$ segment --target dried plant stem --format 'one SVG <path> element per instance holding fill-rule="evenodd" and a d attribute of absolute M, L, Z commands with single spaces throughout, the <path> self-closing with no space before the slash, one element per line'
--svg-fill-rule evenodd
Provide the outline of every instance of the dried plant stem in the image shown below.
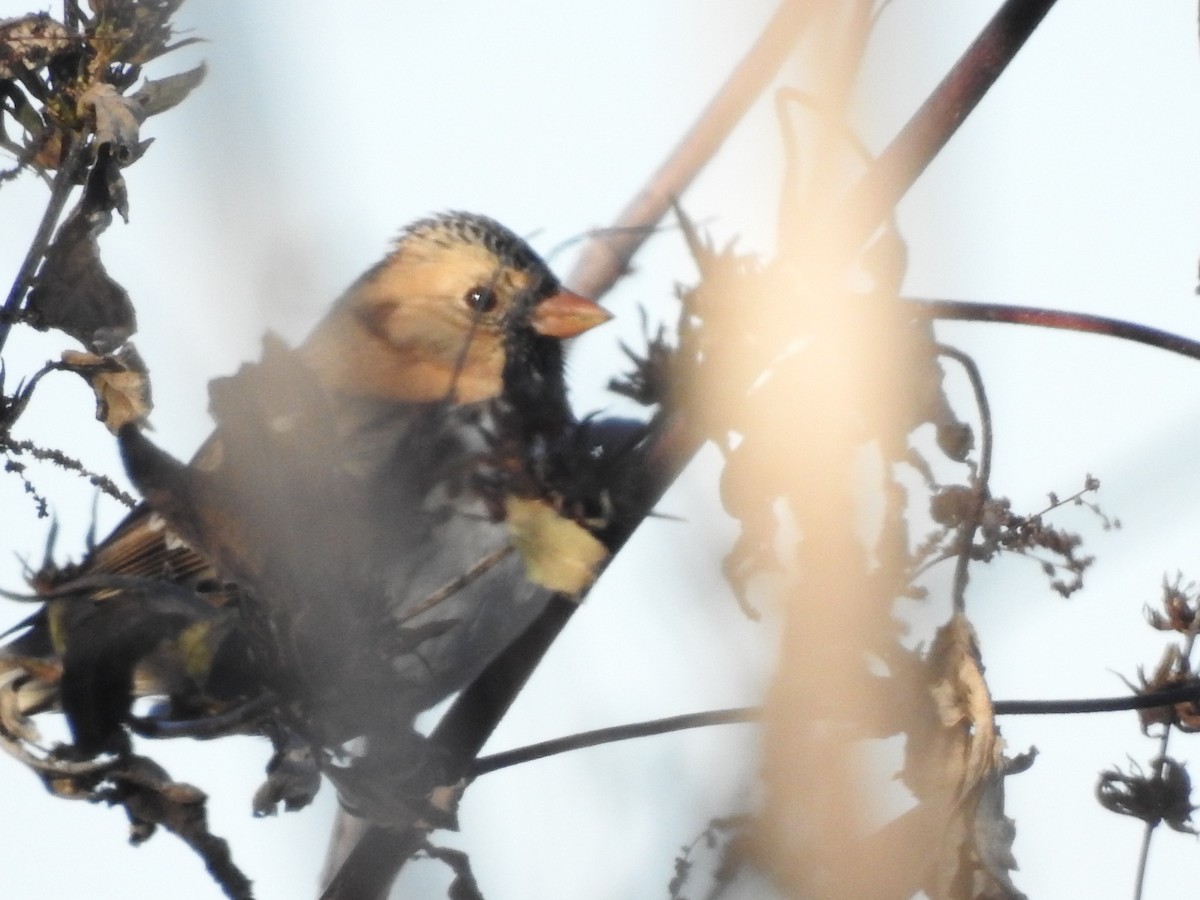
<path fill-rule="evenodd" d="M 715 725 L 755 722 L 761 713 L 757 707 L 742 707 L 694 713 L 582 732 L 479 758 L 472 767 L 472 773 L 475 777 L 509 767 L 579 749 L 632 739 Z"/>
<path fill-rule="evenodd" d="M 1139 850 L 1138 865 L 1135 879 L 1134 900 L 1142 900 L 1149 854 L 1151 848 L 1153 835 L 1159 822 L 1155 820 L 1146 820 L 1144 827 L 1142 840 Z M 1154 777 L 1162 778 L 1163 767 L 1166 763 L 1173 723 L 1169 720 L 1163 726 L 1163 730 L 1159 740 L 1158 752 L 1153 763 Z M 1192 633 L 1187 635 L 1182 654 L 1184 660 L 1189 661 L 1195 645 L 1196 635 Z"/>
<path fill-rule="evenodd" d="M 931 94 L 876 160 L 850 194 L 844 208 L 847 219 L 842 239 L 847 242 L 845 258 L 850 258 L 857 249 L 891 213 L 896 204 L 945 145 L 994 84 L 1054 4 L 1056 0 L 1007 0 Z"/>
<path fill-rule="evenodd" d="M 1144 883 L 1152 837 L 1156 824 L 1147 821 L 1145 828 L 1139 852 L 1138 866 L 1135 877 L 1135 884 L 1133 900 L 1142 900 Z"/>
<path fill-rule="evenodd" d="M 1001 700 L 994 703 L 995 715 L 1043 715 L 1088 714 L 1168 707 L 1185 702 L 1194 702 L 1200 699 L 1200 683 L 1191 683 L 1143 693 L 1118 697 L 1062 700 Z"/>
<path fill-rule="evenodd" d="M 580 749 L 621 741 L 703 727 L 754 722 L 761 718 L 761 709 L 757 707 L 735 707 L 686 714 L 582 732 L 529 745 L 479 758 L 471 765 L 471 777 L 477 777 L 509 767 Z M 993 703 L 996 716 L 1093 714 L 1111 712 L 1122 712 L 1171 706 L 1200 699 L 1200 685 L 1192 684 L 1167 688 L 1147 693 L 1115 697 L 1054 700 L 1000 700 Z M 1162 745 L 1159 754 L 1165 754 L 1166 746 Z"/>
<path fill-rule="evenodd" d="M 397 624 L 402 624 L 422 614 L 457 593 L 484 574 L 516 550 L 512 545 L 505 545 L 487 554 L 481 558 L 462 574 L 454 578 L 424 598 L 410 610 L 395 619 Z"/>
<path fill-rule="evenodd" d="M 952 593 L 954 610 L 961 613 L 965 611 L 965 593 L 969 578 L 969 567 L 971 560 L 971 550 L 983 510 L 983 506 L 988 498 L 993 441 L 993 434 L 990 407 L 982 377 L 974 360 L 967 354 L 955 348 L 940 344 L 937 349 L 939 354 L 953 359 L 964 368 L 972 387 L 981 423 L 981 445 L 979 466 L 974 478 L 974 508 L 960 529 L 956 567 Z"/>
<path fill-rule="evenodd" d="M 955 300 L 906 298 L 916 316 L 933 319 L 1018 324 L 1105 335 L 1148 345 L 1162 350 L 1200 360 L 1200 342 L 1160 329 L 1107 317 L 1069 311 Z"/>
<path fill-rule="evenodd" d="M 120 489 L 111 478 L 94 472 L 87 468 L 78 460 L 58 450 L 39 447 L 28 440 L 14 440 L 6 436 L 0 436 L 0 454 L 11 455 L 27 454 L 37 460 L 52 463 L 67 471 L 78 473 L 103 492 L 129 508 L 133 508 L 137 501 L 128 493 Z"/>
<path fill-rule="evenodd" d="M 505 768 L 592 746 L 704 727 L 754 722 L 761 718 L 761 709 L 757 707 L 737 707 L 686 714 L 582 732 L 478 758 L 472 767 L 472 776 L 477 777 Z M 1200 698 L 1200 685 L 1192 684 L 1139 694 L 1115 697 L 1056 700 L 1000 700 L 993 703 L 995 715 L 1060 715 L 1120 712 L 1171 706 Z M 1160 748 L 1160 755 L 1165 755 L 1166 747 L 1164 743 Z"/>
<path fill-rule="evenodd" d="M 37 230 L 0 313 L 0 351 L 2 351 L 12 326 L 21 309 L 38 267 L 44 256 L 68 198 L 74 186 L 74 176 L 86 143 L 81 136 L 75 136 L 67 153 L 61 162 L 53 182 L 47 206 Z"/>

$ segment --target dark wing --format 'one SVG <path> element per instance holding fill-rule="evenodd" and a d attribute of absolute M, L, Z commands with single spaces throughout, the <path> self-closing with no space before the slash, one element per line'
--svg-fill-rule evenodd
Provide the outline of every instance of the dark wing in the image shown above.
<path fill-rule="evenodd" d="M 203 715 L 252 690 L 244 652 L 232 623 L 235 588 L 221 583 L 206 560 L 176 537 L 157 514 L 144 504 L 133 511 L 79 563 L 60 567 L 47 565 L 31 579 L 35 595 L 43 600 L 39 609 L 14 630 L 15 635 L 0 648 L 0 680 L 15 720 L 2 724 L 19 729 L 19 718 L 51 708 L 65 712 L 78 751 L 87 757 L 122 746 L 122 727 L 135 696 L 167 697 L 173 717 Z"/>

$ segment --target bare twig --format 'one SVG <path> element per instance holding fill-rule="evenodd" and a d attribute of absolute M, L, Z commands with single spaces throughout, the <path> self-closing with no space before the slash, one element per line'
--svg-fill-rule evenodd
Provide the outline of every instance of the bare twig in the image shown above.
<path fill-rule="evenodd" d="M 0 313 L 0 351 L 4 346 L 12 325 L 21 309 L 37 269 L 50 243 L 53 233 L 74 185 L 76 170 L 86 144 L 82 136 L 76 135 L 55 176 L 45 212 Z"/>
<path fill-rule="evenodd" d="M 974 360 L 967 354 L 951 346 L 939 345 L 937 349 L 939 354 L 953 359 L 964 368 L 972 387 L 981 423 L 981 444 L 979 468 L 973 480 L 973 511 L 966 518 L 959 530 L 956 568 L 953 586 L 953 604 L 956 612 L 965 611 L 965 593 L 969 578 L 972 545 L 989 492 L 989 486 L 993 440 L 990 406 L 982 377 Z"/>
<path fill-rule="evenodd" d="M 737 707 L 674 716 L 577 733 L 478 758 L 472 766 L 471 777 L 477 777 L 509 767 L 580 749 L 621 741 L 697 728 L 728 724 L 753 723 L 761 717 L 760 707 Z M 1200 684 L 1192 683 L 1140 694 L 1115 697 L 1051 700 L 1000 700 L 994 702 L 995 715 L 1059 715 L 1121 712 L 1166 707 L 1200 699 Z"/>
<path fill-rule="evenodd" d="M 32 397 L 36 387 L 43 377 L 53 371 L 61 371 L 64 367 L 62 362 L 50 360 L 46 363 L 23 384 L 19 387 L 3 412 L 3 418 L 0 425 L 10 425 L 22 416 Z"/>
<path fill-rule="evenodd" d="M 516 550 L 510 543 L 492 551 L 481 558 L 468 569 L 425 597 L 410 610 L 405 610 L 403 616 L 396 616 L 395 623 L 401 624 L 414 618 L 449 598 L 480 577 Z"/>
<path fill-rule="evenodd" d="M 1144 824 L 1143 835 L 1139 850 L 1138 865 L 1135 879 L 1134 900 L 1141 900 L 1144 890 L 1145 878 L 1152 841 L 1159 821 L 1147 819 Z M 1163 725 L 1162 733 L 1159 737 L 1159 747 L 1152 764 L 1154 777 L 1161 780 L 1168 756 L 1173 720 L 1169 718 Z M 1183 660 L 1188 661 L 1195 646 L 1196 635 L 1193 631 L 1187 635 L 1181 655 Z M 1189 699 L 1195 701 L 1194 697 Z"/>
<path fill-rule="evenodd" d="M 1200 700 L 1200 684 L 1190 683 L 1138 694 L 1117 697 L 1061 700 L 1001 700 L 994 703 L 995 715 L 1047 715 L 1084 714 L 1139 710 L 1173 706 L 1180 703 Z"/>
<path fill-rule="evenodd" d="M 926 318 L 962 321 L 993 322 L 1027 325 L 1110 336 L 1143 344 L 1173 353 L 1200 360 L 1200 342 L 1157 328 L 1107 317 L 1077 312 L 998 304 L 953 300 L 906 298 L 915 315 Z"/>
<path fill-rule="evenodd" d="M 43 756 L 35 754 L 29 749 L 30 743 L 11 736 L 4 731 L 0 731 L 0 750 L 4 751 L 30 769 L 45 776 L 67 778 L 84 778 L 101 776 L 119 764 L 119 760 L 111 759 L 76 761 L 51 757 L 42 751 Z"/>
<path fill-rule="evenodd" d="M 726 724 L 748 723 L 756 720 L 761 712 L 755 707 L 742 707 L 694 713 L 588 731 L 478 758 L 471 769 L 475 777 L 505 768 L 579 749 L 642 737 L 670 733 L 688 729 Z"/>
<path fill-rule="evenodd" d="M 847 219 L 842 240 L 846 241 L 845 258 L 852 257 L 861 243 L 869 237 L 954 134 L 1006 68 L 1054 4 L 1056 0 L 1007 0 L 918 110 L 882 152 L 851 193 L 844 207 Z"/>
<path fill-rule="evenodd" d="M 761 717 L 760 707 L 737 707 L 681 715 L 587 731 L 481 757 L 472 765 L 472 776 L 476 777 L 513 766 L 580 749 L 621 741 L 697 728 L 728 724 L 753 723 Z M 1166 707 L 1200 699 L 1200 684 L 1192 683 L 1140 694 L 1115 697 L 1054 700 L 1001 700 L 993 702 L 996 715 L 1058 715 L 1121 712 Z"/>

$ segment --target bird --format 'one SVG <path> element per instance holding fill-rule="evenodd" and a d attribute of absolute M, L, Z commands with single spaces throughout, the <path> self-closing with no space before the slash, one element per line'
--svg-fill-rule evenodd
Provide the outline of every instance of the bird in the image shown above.
<path fill-rule="evenodd" d="M 467 685 L 559 595 L 579 596 L 609 559 L 605 533 L 615 515 L 596 474 L 607 464 L 599 429 L 573 415 L 566 396 L 563 343 L 610 319 L 603 307 L 564 288 L 526 241 L 488 216 L 452 211 L 421 219 L 402 230 L 389 253 L 352 284 L 295 350 L 268 334 L 261 360 L 209 385 L 215 430 L 190 462 L 184 465 L 153 445 L 138 422 L 123 425 L 118 436 L 124 463 L 144 502 L 76 565 L 47 564 L 31 579 L 41 607 L 0 651 L 0 674 L 23 691 L 23 711 L 64 710 L 78 756 L 121 751 L 129 727 L 149 727 L 132 709 L 138 695 L 166 698 L 159 723 L 213 717 L 255 696 L 273 697 L 270 712 L 254 721 L 281 746 L 296 740 L 309 744 L 353 811 L 386 822 L 390 808 L 438 783 L 422 753 L 413 718 Z"/>

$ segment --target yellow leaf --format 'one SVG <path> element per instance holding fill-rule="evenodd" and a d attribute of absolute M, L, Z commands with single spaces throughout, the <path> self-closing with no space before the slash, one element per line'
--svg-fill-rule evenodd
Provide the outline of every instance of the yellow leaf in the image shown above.
<path fill-rule="evenodd" d="M 514 546 L 522 558 L 530 581 L 556 591 L 569 594 L 579 594 L 595 579 L 598 567 L 608 556 L 605 546 L 579 524 L 558 514 L 551 506 L 540 500 L 510 497 L 506 501 L 506 523 L 512 536 Z"/>

